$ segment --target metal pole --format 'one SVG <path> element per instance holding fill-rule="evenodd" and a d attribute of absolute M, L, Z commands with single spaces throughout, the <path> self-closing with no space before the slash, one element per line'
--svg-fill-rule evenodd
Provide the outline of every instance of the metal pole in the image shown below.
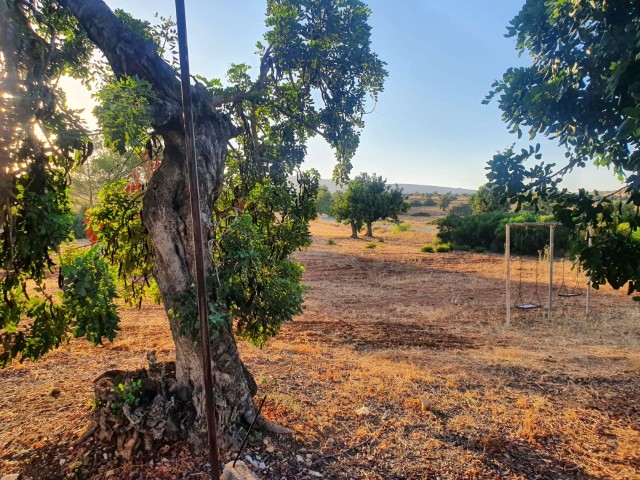
<path fill-rule="evenodd" d="M 511 248 L 510 233 L 510 224 L 506 223 L 506 228 L 505 254 L 506 258 L 506 325 L 509 326 L 511 325 L 511 301 L 510 278 L 510 252 Z"/>
<path fill-rule="evenodd" d="M 586 315 L 588 316 L 590 313 L 591 286 L 591 277 L 589 276 L 587 277 L 586 296 Z M 590 225 L 588 228 L 587 234 L 588 246 L 591 247 L 592 245 L 592 229 Z"/>
<path fill-rule="evenodd" d="M 190 81 L 188 49 L 184 0 L 176 0 L 176 10 L 181 76 L 184 131 L 185 139 L 185 153 L 189 177 L 189 189 L 191 210 L 198 304 L 198 308 L 200 324 L 200 339 L 202 351 L 205 402 L 211 470 L 211 478 L 216 480 L 220 478 L 215 409 L 211 368 L 211 360 L 208 325 L 208 302 L 206 286 L 206 273 L 204 261 L 204 244 L 203 239 L 197 165 L 195 153 L 195 139 Z"/>
<path fill-rule="evenodd" d="M 555 225 L 550 225 L 550 237 L 549 260 L 549 279 L 548 302 L 548 318 L 550 322 L 552 319 L 553 293 L 553 273 L 554 251 L 554 241 Z"/>

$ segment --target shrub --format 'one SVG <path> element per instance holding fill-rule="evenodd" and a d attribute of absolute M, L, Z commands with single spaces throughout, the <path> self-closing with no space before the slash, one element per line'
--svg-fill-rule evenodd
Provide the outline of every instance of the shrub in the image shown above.
<path fill-rule="evenodd" d="M 434 247 L 431 245 L 423 245 L 422 247 L 421 245 L 420 251 L 426 253 L 434 253 L 435 251 Z"/>
<path fill-rule="evenodd" d="M 473 214 L 473 210 L 471 206 L 467 203 L 465 203 L 461 204 L 455 205 L 450 208 L 449 213 L 453 215 L 463 216 L 467 216 Z"/>
<path fill-rule="evenodd" d="M 377 244 L 372 242 L 369 242 L 365 244 L 365 248 L 368 249 L 375 249 L 377 246 Z"/>
<path fill-rule="evenodd" d="M 405 232 L 410 231 L 413 229 L 411 225 L 405 222 L 396 225 L 392 228 L 392 232 L 397 233 Z"/>
<path fill-rule="evenodd" d="M 337 243 L 332 239 L 328 239 L 326 243 L 328 244 L 326 245 L 334 245 Z"/>
<path fill-rule="evenodd" d="M 496 238 L 496 232 L 501 222 L 507 215 L 502 212 L 490 212 L 488 213 L 476 214 L 463 217 L 456 215 L 448 215 L 436 222 L 439 228 L 438 239 L 444 243 L 448 243 L 473 246 L 482 246 L 487 249 L 497 249 Z"/>
<path fill-rule="evenodd" d="M 79 239 L 84 239 L 87 237 L 85 229 L 85 211 L 74 212 L 73 221 L 73 230 L 74 238 Z"/>
<path fill-rule="evenodd" d="M 428 212 L 421 211 L 419 212 L 413 212 L 409 214 L 410 216 L 421 217 L 429 217 L 432 215 Z"/>
<path fill-rule="evenodd" d="M 504 252 L 506 223 L 533 222 L 546 222 L 553 221 L 553 217 L 537 215 L 531 212 L 511 213 L 504 211 L 495 211 L 464 216 L 449 215 L 435 222 L 439 229 L 438 238 L 441 242 L 457 245 L 466 245 L 472 248 L 481 247 L 486 251 L 497 252 Z M 548 229 L 540 228 L 533 228 L 529 229 L 512 229 L 512 252 L 519 254 L 534 255 L 548 242 L 549 236 Z M 569 237 L 567 231 L 558 227 L 555 233 L 555 249 L 559 253 L 568 251 L 569 243 Z"/>
<path fill-rule="evenodd" d="M 466 252 L 471 251 L 471 247 L 468 245 L 456 245 L 455 248 L 456 250 Z"/>
<path fill-rule="evenodd" d="M 480 246 L 477 246 L 473 248 L 473 251 L 476 253 L 485 253 L 486 249 Z"/>
<path fill-rule="evenodd" d="M 436 245 L 436 252 L 443 253 L 447 253 L 451 251 L 451 246 L 447 244 Z"/>

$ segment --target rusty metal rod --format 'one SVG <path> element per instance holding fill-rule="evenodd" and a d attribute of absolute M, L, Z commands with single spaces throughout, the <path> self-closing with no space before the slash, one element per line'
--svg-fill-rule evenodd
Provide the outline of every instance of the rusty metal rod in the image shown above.
<path fill-rule="evenodd" d="M 245 447 L 248 441 L 249 437 L 256 422 L 261 412 L 263 406 L 267 399 L 267 395 L 265 395 L 249 428 L 246 434 L 242 444 L 238 452 L 232 465 L 233 468 L 235 468 L 236 463 Z"/>
<path fill-rule="evenodd" d="M 188 47 L 186 25 L 185 4 L 184 0 L 175 0 L 176 10 L 181 76 L 184 132 L 185 138 L 185 155 L 188 166 L 190 199 L 193 233 L 193 237 L 200 330 L 200 339 L 202 354 L 206 416 L 208 431 L 209 454 L 211 466 L 211 479 L 220 480 L 220 469 L 213 388 L 208 322 L 208 297 L 206 287 L 206 271 L 204 261 L 204 250 L 197 165 L 196 157 L 195 140 L 189 66 Z"/>

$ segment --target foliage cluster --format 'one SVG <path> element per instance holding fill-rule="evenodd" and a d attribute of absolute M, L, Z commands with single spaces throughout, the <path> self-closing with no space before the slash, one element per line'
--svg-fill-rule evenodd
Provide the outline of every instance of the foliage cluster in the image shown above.
<path fill-rule="evenodd" d="M 130 184 L 124 179 L 105 185 L 98 195 L 98 204 L 86 212 L 86 226 L 87 236 L 92 244 L 99 243 L 102 252 L 117 272 L 117 276 L 122 286 L 120 293 L 123 299 L 130 305 L 140 305 L 146 292 L 151 286 L 153 263 L 151 255 L 152 247 L 151 240 L 143 225 L 141 216 L 142 200 L 141 194 L 128 188 Z"/>
<path fill-rule="evenodd" d="M 66 338 L 69 329 L 96 342 L 112 337 L 118 325 L 112 305 L 115 292 L 108 268 L 95 249 L 62 270 L 63 299 L 47 294 L 43 278 L 54 266 L 50 257 L 68 237 L 72 224 L 67 190 L 69 174 L 79 173 L 95 148 L 74 111 L 68 110 L 57 82 L 62 74 L 69 74 L 96 89 L 97 115 L 105 146 L 127 159 L 146 159 L 153 167 L 126 182 L 108 180 L 96 204 L 87 213 L 87 234 L 96 243 L 124 286 L 121 295 L 128 303 L 139 303 L 150 282 L 153 267 L 151 243 L 143 224 L 141 200 L 147 182 L 162 160 L 162 141 L 155 128 L 164 106 L 152 78 L 143 79 L 122 73 L 117 79 L 72 12 L 77 5 L 67 2 L 0 2 L 0 89 L 8 94 L 0 97 L 0 223 L 0 269 L 3 273 L 0 301 L 3 364 L 18 356 L 34 359 Z M 258 43 L 260 69 L 258 79 L 251 79 L 249 65 L 231 64 L 226 81 L 198 77 L 199 86 L 209 91 L 219 113 L 230 117 L 239 134 L 229 147 L 222 192 L 206 192 L 214 197 L 220 193 L 215 206 L 215 230 L 212 245 L 212 308 L 217 319 L 235 319 L 240 334 L 260 345 L 302 308 L 301 267 L 287 257 L 309 243 L 308 221 L 316 216 L 317 173 L 300 173 L 308 139 L 319 134 L 335 149 L 337 163 L 335 179 L 347 179 L 366 113 L 379 96 L 387 73 L 382 62 L 370 48 L 369 10 L 362 1 L 279 0 L 267 2 L 265 45 Z M 136 19 L 122 10 L 114 13 L 125 27 L 152 43 L 159 55 L 175 66 L 176 33 L 171 20 L 161 18 L 156 24 Z M 27 281 L 35 281 L 37 295 L 28 294 Z M 297 186 L 286 180 L 293 172 L 298 174 Z M 83 300 L 81 292 L 97 298 Z"/>
<path fill-rule="evenodd" d="M 405 232 L 412 231 L 413 228 L 410 223 L 404 222 L 396 224 L 392 227 L 391 231 L 394 233 L 400 233 Z"/>
<path fill-rule="evenodd" d="M 458 198 L 458 197 L 450 192 L 446 192 L 446 193 L 439 195 L 437 203 L 441 210 L 446 212 L 454 201 Z"/>
<path fill-rule="evenodd" d="M 142 390 L 142 380 L 139 379 L 135 380 L 126 379 L 124 383 L 119 383 L 114 386 L 114 394 L 116 399 L 110 403 L 109 407 L 115 411 L 121 410 L 126 405 L 133 407 L 140 405 Z"/>
<path fill-rule="evenodd" d="M 0 353 L 0 366 L 5 366 L 15 358 L 35 360 L 68 339 L 71 335 L 77 338 L 83 337 L 95 344 L 100 344 L 104 339 L 113 340 L 119 328 L 119 322 L 114 301 L 117 296 L 112 275 L 107 264 L 100 256 L 96 249 L 83 250 L 73 247 L 61 257 L 58 280 L 60 290 L 54 294 L 48 291 L 44 276 L 36 282 L 32 292 L 28 293 L 25 279 L 15 284 L 9 289 L 10 282 L 5 278 L 3 295 L 0 299 L 0 326 L 3 331 L 0 337 L 3 349 Z"/>
<path fill-rule="evenodd" d="M 411 206 L 416 207 L 424 206 L 427 207 L 436 206 L 437 202 L 435 198 L 434 199 L 435 195 L 431 194 L 427 194 L 419 195 L 414 194 L 410 196 L 409 202 Z"/>
<path fill-rule="evenodd" d="M 464 216 L 450 214 L 436 222 L 439 229 L 438 237 L 440 241 L 458 246 L 464 246 L 472 249 L 481 248 L 487 251 L 498 253 L 504 252 L 506 223 L 535 222 L 545 222 L 554 221 L 553 217 L 538 215 L 530 212 L 510 213 L 503 211 L 495 211 Z M 512 252 L 519 254 L 534 255 L 549 241 L 549 233 L 547 229 L 537 228 L 528 229 L 512 229 Z M 556 228 L 554 244 L 556 253 L 561 256 L 569 251 L 570 243 L 569 233 L 566 229 Z"/>
<path fill-rule="evenodd" d="M 333 197 L 327 186 L 321 185 L 318 190 L 318 193 L 316 203 L 316 207 L 318 214 L 332 215 Z"/>
<path fill-rule="evenodd" d="M 390 219 L 397 221 L 399 215 L 408 211 L 409 205 L 404 199 L 401 189 L 389 186 L 383 178 L 374 174 L 362 173 L 348 183 L 345 193 L 337 192 L 334 196 L 332 211 L 336 220 L 351 224 L 354 235 L 365 225 L 367 226 L 367 235 L 372 237 L 372 223 L 377 220 Z"/>
<path fill-rule="evenodd" d="M 571 192 L 561 186 L 564 175 L 589 163 L 609 168 L 617 175 L 634 213 L 626 218 L 632 233 L 640 227 L 640 116 L 640 3 L 602 0 L 581 1 L 551 0 L 527 0 L 519 13 L 510 23 L 508 35 L 516 39 L 517 49 L 533 58 L 529 66 L 509 69 L 495 85 L 487 100 L 497 98 L 503 119 L 518 137 L 527 132 L 531 141 L 540 136 L 556 140 L 565 150 L 566 164 L 561 166 L 542 162 L 539 144 L 519 151 L 511 147 L 496 155 L 489 164 L 489 180 L 514 204 L 547 202 L 552 207 L 554 216 L 578 239 L 574 244 L 574 255 L 579 257 L 583 271 L 590 276 L 595 287 L 607 282 L 616 289 L 627 283 L 629 294 L 640 289 L 640 245 L 618 232 L 619 220 L 610 196 L 584 190 Z M 592 246 L 578 234 L 591 230 Z"/>
<path fill-rule="evenodd" d="M 477 192 L 470 197 L 469 203 L 474 213 L 484 213 L 496 211 L 504 211 L 509 209 L 509 206 L 504 195 L 504 192 L 497 187 L 489 183 L 480 186 Z"/>

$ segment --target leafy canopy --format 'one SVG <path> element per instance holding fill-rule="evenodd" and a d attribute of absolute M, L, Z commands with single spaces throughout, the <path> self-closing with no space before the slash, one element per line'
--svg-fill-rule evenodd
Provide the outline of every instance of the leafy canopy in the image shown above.
<path fill-rule="evenodd" d="M 397 221 L 399 215 L 408 211 L 409 205 L 404 199 L 402 192 L 399 188 L 393 188 L 386 183 L 386 179 L 375 174 L 362 173 L 349 183 L 344 193 L 334 195 L 334 201 L 332 209 L 336 220 L 354 224 L 357 230 L 361 229 L 364 224 L 371 225 L 375 220 L 392 219 Z"/>
<path fill-rule="evenodd" d="M 118 294 L 109 280 L 113 274 L 125 287 L 118 292 L 129 303 L 138 303 L 153 279 L 152 244 L 142 222 L 141 199 L 148 181 L 163 160 L 161 138 L 153 128 L 157 94 L 150 83 L 135 77 L 116 77 L 74 17 L 56 0 L 36 2 L 0 0 L 0 89 L 7 93 L 0 98 L 0 255 L 1 286 L 0 301 L 1 362 L 6 363 L 15 357 L 36 358 L 74 334 L 96 342 L 113 338 L 118 327 L 113 302 Z M 359 0 L 272 0 L 267 3 L 267 34 L 257 46 L 261 66 L 255 78 L 247 65 L 231 64 L 226 80 L 197 78 L 211 94 L 211 101 L 241 129 L 238 137 L 230 142 L 224 184 L 214 207 L 216 228 L 210 269 L 219 301 L 212 306 L 214 319 L 220 324 L 235 319 L 238 333 L 260 345 L 302 309 L 301 267 L 288 259 L 291 253 L 309 244 L 308 221 L 316 216 L 317 172 L 301 172 L 308 139 L 316 135 L 324 137 L 337 153 L 336 179 L 346 179 L 358 144 L 364 114 L 376 103 L 387 74 L 384 64 L 370 48 L 369 8 Z M 74 112 L 68 109 L 57 81 L 63 73 L 79 79 L 96 92 L 96 111 L 104 145 L 126 160 L 121 165 L 130 165 L 131 158 L 143 164 L 125 181 L 107 181 L 97 204 L 88 213 L 89 238 L 98 243 L 103 259 L 91 248 L 71 264 L 58 263 L 62 296 L 47 293 L 44 277 L 56 268 L 53 258 L 70 233 L 72 222 L 68 191 L 69 175 L 80 175 L 94 148 L 90 136 Z M 119 9 L 115 14 L 125 26 L 152 42 L 157 52 L 171 65 L 176 66 L 176 36 L 173 21 L 160 17 L 154 22 L 142 21 Z M 26 285 L 33 280 L 39 290 L 28 296 Z M 195 319 L 186 299 L 181 313 Z M 295 185 L 286 179 L 296 174 Z"/>
<path fill-rule="evenodd" d="M 621 235 L 618 228 L 621 222 L 628 224 L 629 232 L 636 232 L 640 226 L 640 202 L 640 2 L 598 0 L 582 1 L 550 0 L 527 0 L 509 27 L 507 35 L 516 39 L 518 49 L 532 57 L 531 66 L 509 69 L 495 85 L 487 100 L 497 98 L 503 119 L 518 137 L 527 132 L 531 141 L 541 135 L 555 140 L 566 149 L 566 165 L 531 163 L 541 159 L 539 145 L 517 151 L 512 147 L 498 154 L 490 161 L 488 178 L 515 204 L 549 202 L 557 219 L 578 239 L 573 251 L 596 287 L 606 282 L 617 288 L 628 282 L 630 294 L 640 288 L 640 244 L 629 235 Z M 575 168 L 583 167 L 588 163 L 611 169 L 623 185 L 618 193 L 624 194 L 631 211 L 615 207 L 611 195 L 602 195 L 582 189 L 575 194 L 561 187 L 562 178 Z M 590 247 L 583 236 L 589 228 L 594 246 Z"/>

